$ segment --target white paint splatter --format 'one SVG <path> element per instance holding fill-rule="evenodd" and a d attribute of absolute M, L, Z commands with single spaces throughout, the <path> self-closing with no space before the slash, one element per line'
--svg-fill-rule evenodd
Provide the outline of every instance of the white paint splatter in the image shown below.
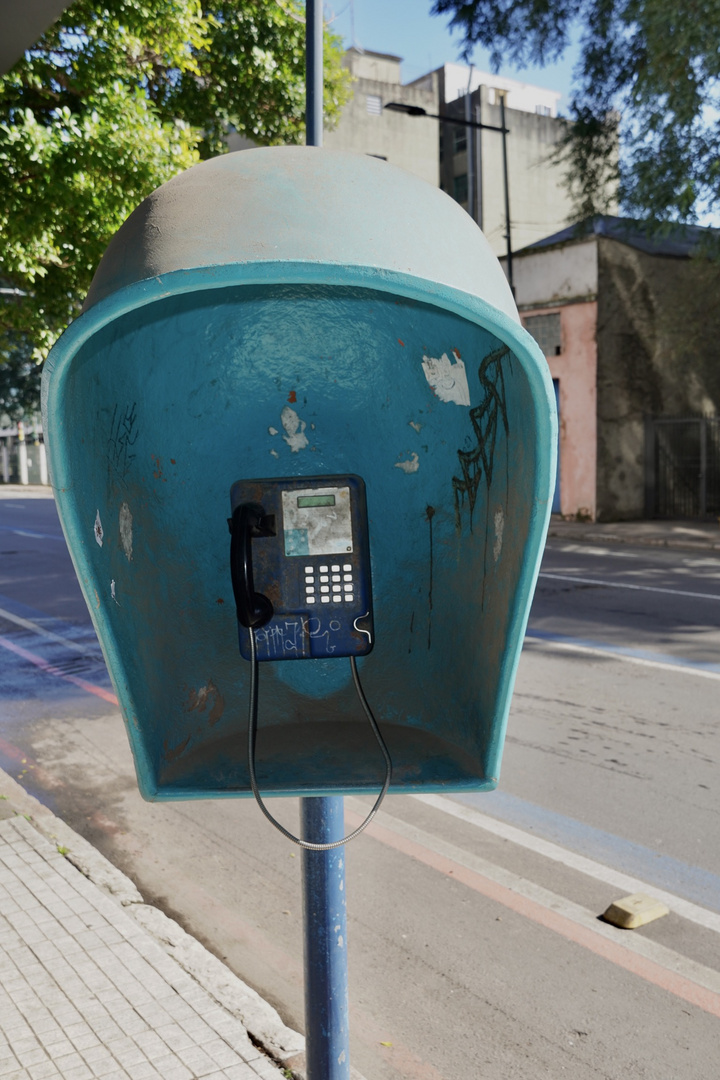
<path fill-rule="evenodd" d="M 495 538 L 493 548 L 494 561 L 497 563 L 502 550 L 504 527 L 505 522 L 504 517 L 504 512 L 501 505 L 494 513 L 494 524 Z"/>
<path fill-rule="evenodd" d="M 271 436 L 275 436 L 279 433 L 277 429 L 272 426 L 268 426 L 268 432 Z"/>
<path fill-rule="evenodd" d="M 346 1052 L 344 1049 L 339 1056 L 338 1059 L 338 1063 L 341 1065 L 345 1062 L 346 1058 Z"/>
<path fill-rule="evenodd" d="M 116 598 L 116 584 L 114 578 L 110 584 L 111 598 L 119 607 L 119 603 Z"/>
<path fill-rule="evenodd" d="M 339 948 L 343 948 L 344 940 L 342 935 L 338 935 L 337 944 Z"/>
<path fill-rule="evenodd" d="M 291 407 L 286 405 L 281 412 L 281 420 L 282 426 L 286 434 L 283 437 L 284 441 L 288 444 L 292 452 L 298 452 L 303 449 L 308 445 L 308 440 L 304 433 L 305 432 L 306 424 Z"/>
<path fill-rule="evenodd" d="M 422 364 L 426 379 L 440 400 L 470 407 L 470 398 L 466 371 L 464 363 L 456 352 L 456 362 L 453 364 L 445 352 L 439 359 L 426 356 L 423 357 Z"/>
<path fill-rule="evenodd" d="M 104 534 L 99 512 L 97 509 L 96 518 L 94 524 L 94 533 L 97 544 L 102 547 L 103 545 L 103 538 Z"/>
<path fill-rule="evenodd" d="M 416 422 L 410 421 L 409 424 L 418 434 L 420 431 L 422 426 L 421 424 Z"/>
<path fill-rule="evenodd" d="M 123 502 L 120 507 L 119 514 L 119 528 L 122 547 L 128 561 L 132 561 L 133 549 L 133 542 L 132 527 L 133 523 L 132 514 L 127 502 Z"/>
<path fill-rule="evenodd" d="M 399 468 L 407 474 L 416 473 L 419 469 L 419 458 L 417 452 L 412 452 L 409 460 L 401 461 L 396 462 L 394 467 Z"/>
<path fill-rule="evenodd" d="M 279 454 L 277 450 L 273 449 L 270 450 L 270 455 L 276 458 L 279 458 Z"/>

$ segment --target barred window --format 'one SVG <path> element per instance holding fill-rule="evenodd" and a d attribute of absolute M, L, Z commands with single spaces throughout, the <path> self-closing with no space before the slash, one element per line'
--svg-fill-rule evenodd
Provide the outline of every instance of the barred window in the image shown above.
<path fill-rule="evenodd" d="M 537 342 L 546 357 L 559 355 L 562 353 L 561 322 L 559 313 L 531 316 L 524 319 L 524 326 Z"/>
<path fill-rule="evenodd" d="M 368 114 L 373 115 L 382 115 L 383 110 L 381 97 L 377 95 L 366 95 L 366 109 Z"/>

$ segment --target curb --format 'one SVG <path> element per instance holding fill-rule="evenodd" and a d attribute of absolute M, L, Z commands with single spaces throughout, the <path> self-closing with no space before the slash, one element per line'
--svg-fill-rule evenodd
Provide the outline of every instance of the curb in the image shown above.
<path fill-rule="evenodd" d="M 662 547 L 672 549 L 720 551 L 720 540 L 665 537 L 652 537 L 648 536 L 588 531 L 571 531 L 551 526 L 548 532 L 548 538 L 554 538 L 570 541 L 623 544 L 627 546 L 645 547 Z"/>
<path fill-rule="evenodd" d="M 285 1025 L 275 1009 L 195 939 L 157 908 L 147 904 L 133 882 L 90 844 L 0 768 L 0 788 L 8 801 L 0 806 L 26 817 L 39 832 L 57 845 L 64 857 L 95 885 L 115 900 L 217 1003 L 244 1025 L 252 1041 L 282 1068 L 287 1069 L 299 1080 L 306 1080 L 304 1046 L 304 1036 Z M 359 1073 L 352 1070 L 353 1080 L 363 1080 Z M 13 816 L 5 812 L 0 812 L 1 817 Z"/>

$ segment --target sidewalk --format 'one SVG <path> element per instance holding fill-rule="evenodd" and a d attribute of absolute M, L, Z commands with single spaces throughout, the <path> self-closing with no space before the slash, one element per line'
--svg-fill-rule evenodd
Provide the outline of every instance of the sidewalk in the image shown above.
<path fill-rule="evenodd" d="M 133 883 L 5 773 L 0 771 L 0 1077 L 4 1080 L 180 1080 L 276 1080 L 304 1074 L 304 1037 L 286 1027 L 272 1008 L 189 935 L 157 909 L 146 905 Z"/>
<path fill-rule="evenodd" d="M 632 546 L 645 546 L 720 551 L 720 523 L 711 521 L 672 521 L 658 520 L 600 523 L 568 521 L 552 516 L 548 536 L 573 541 L 604 543 L 620 543 Z"/>

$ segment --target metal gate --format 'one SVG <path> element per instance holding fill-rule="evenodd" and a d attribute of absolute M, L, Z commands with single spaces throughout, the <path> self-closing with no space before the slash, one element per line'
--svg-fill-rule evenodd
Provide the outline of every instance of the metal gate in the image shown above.
<path fill-rule="evenodd" d="M 703 518 L 720 516 L 720 417 L 646 417 L 645 503 L 647 516 L 669 518 Z"/>

